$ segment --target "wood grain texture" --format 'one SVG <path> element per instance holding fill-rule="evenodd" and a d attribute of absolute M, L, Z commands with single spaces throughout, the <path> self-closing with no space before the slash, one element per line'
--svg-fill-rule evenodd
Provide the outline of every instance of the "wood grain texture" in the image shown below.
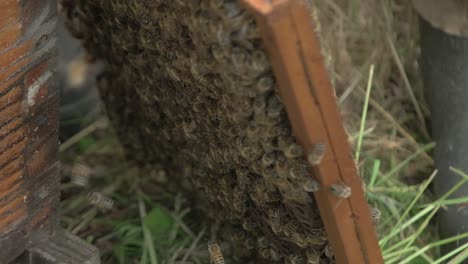
<path fill-rule="evenodd" d="M 51 0 L 41 1 L 17 1 L 7 0 L 0 3 L 0 247 L 0 263 L 7 263 L 23 252 L 27 246 L 48 237 L 56 223 L 55 215 L 59 199 L 59 182 L 57 161 L 58 135 L 58 94 L 52 82 L 53 76 L 52 72 L 55 65 L 53 58 L 55 54 L 55 40 L 54 30 L 56 21 L 55 2 Z"/>

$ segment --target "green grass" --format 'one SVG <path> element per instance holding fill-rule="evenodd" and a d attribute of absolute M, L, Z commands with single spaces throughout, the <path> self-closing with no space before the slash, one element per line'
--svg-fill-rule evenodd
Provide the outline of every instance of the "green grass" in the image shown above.
<path fill-rule="evenodd" d="M 382 223 L 378 228 L 380 237 L 379 242 L 384 259 L 386 264 L 398 263 L 402 264 L 443 263 L 458 263 L 468 258 L 467 245 L 463 245 L 442 256 L 440 254 L 440 247 L 468 237 L 468 233 L 438 240 L 433 223 L 433 218 L 442 206 L 468 203 L 468 197 L 449 199 L 450 195 L 463 185 L 468 182 L 468 175 L 458 169 L 450 168 L 453 172 L 460 176 L 460 181 L 450 190 L 437 200 L 429 202 L 428 188 L 438 171 L 434 171 L 428 179 L 418 185 L 410 186 L 402 182 L 399 176 L 409 164 L 421 155 L 435 147 L 435 143 L 428 143 L 399 163 L 390 161 L 391 166 L 384 172 L 380 171 L 382 160 L 369 158 L 370 162 L 365 165 L 363 175 L 367 184 L 367 195 L 369 203 L 380 208 L 382 215 Z M 358 150 L 356 154 L 356 162 L 359 162 L 359 154 L 364 138 L 366 120 L 374 70 L 374 65 L 371 65 L 366 93 L 358 138 Z"/>

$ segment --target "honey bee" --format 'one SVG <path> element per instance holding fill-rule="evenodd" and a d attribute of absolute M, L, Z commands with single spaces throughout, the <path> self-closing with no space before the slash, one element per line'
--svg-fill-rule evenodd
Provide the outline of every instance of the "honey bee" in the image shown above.
<path fill-rule="evenodd" d="M 210 263 L 215 264 L 224 264 L 224 258 L 218 243 L 214 242 L 215 241 L 210 241 L 208 244 L 208 250 L 210 254 L 210 259 L 211 259 Z"/>
<path fill-rule="evenodd" d="M 251 238 L 249 238 L 245 240 L 245 243 L 244 243 L 247 249 L 250 250 L 254 249 L 256 246 L 255 240 Z"/>
<path fill-rule="evenodd" d="M 309 179 L 305 181 L 302 186 L 303 186 L 303 189 L 307 192 L 315 192 L 319 190 L 320 189 L 320 185 L 318 181 L 311 179 Z"/>
<path fill-rule="evenodd" d="M 78 162 L 73 165 L 73 166 L 71 170 L 71 174 L 72 178 L 71 180 L 75 185 L 83 187 L 88 186 L 90 177 L 93 173 L 93 171 L 90 167 L 79 162 Z"/>
<path fill-rule="evenodd" d="M 326 244 L 328 245 L 324 248 L 324 252 L 325 256 L 329 258 L 330 259 L 332 259 L 334 255 L 332 249 L 331 244 Z"/>
<path fill-rule="evenodd" d="M 257 243 L 258 247 L 263 249 L 268 247 L 272 244 L 271 243 L 265 236 L 262 236 L 257 239 Z"/>
<path fill-rule="evenodd" d="M 293 179 L 306 179 L 310 176 L 309 175 L 307 171 L 304 167 L 302 167 L 299 165 L 294 165 L 296 166 L 292 166 L 289 170 L 289 176 Z"/>
<path fill-rule="evenodd" d="M 266 70 L 270 67 L 269 61 L 264 52 L 260 50 L 255 50 L 252 55 L 252 61 L 253 63 L 251 64 L 253 71 L 260 73 L 261 73 Z M 243 28 L 248 29 L 248 27 L 245 27 Z"/>
<path fill-rule="evenodd" d="M 295 144 L 290 144 L 284 151 L 284 155 L 288 158 L 297 158 L 302 156 L 303 155 L 303 151 L 301 147 L 299 145 Z"/>
<path fill-rule="evenodd" d="M 260 249 L 259 252 L 260 256 L 265 259 L 269 259 L 271 255 L 270 253 L 270 249 L 266 248 L 262 248 L 264 249 Z"/>
<path fill-rule="evenodd" d="M 247 128 L 246 133 L 247 138 L 253 141 L 259 138 L 259 130 L 260 130 L 258 126 L 254 124 L 250 124 Z"/>
<path fill-rule="evenodd" d="M 292 254 L 287 257 L 287 262 L 285 263 L 294 264 L 304 264 L 306 263 L 303 256 L 299 254 Z"/>
<path fill-rule="evenodd" d="M 265 99 L 263 96 L 256 96 L 258 97 L 254 98 L 253 105 L 253 109 L 255 114 L 258 115 L 264 115 L 265 113 L 266 104 Z"/>
<path fill-rule="evenodd" d="M 90 68 L 90 64 L 87 60 L 85 55 L 80 55 L 71 61 L 67 66 L 67 82 L 70 87 L 79 87 L 83 85 L 85 83 L 89 76 Z"/>
<path fill-rule="evenodd" d="M 268 167 L 274 163 L 276 159 L 276 154 L 273 152 L 269 152 L 271 153 L 265 153 L 262 157 L 262 166 L 267 167 Z"/>
<path fill-rule="evenodd" d="M 270 77 L 263 77 L 259 79 L 256 85 L 256 90 L 261 94 L 263 94 L 273 89 L 274 80 Z"/>
<path fill-rule="evenodd" d="M 310 248 L 306 251 L 307 263 L 310 264 L 319 264 L 320 262 L 320 257 L 319 253 L 315 250 L 311 248 Z"/>
<path fill-rule="evenodd" d="M 340 198 L 341 198 L 345 199 L 350 197 L 352 193 L 351 189 L 350 187 L 343 184 L 334 184 L 330 186 L 330 191 L 335 195 Z"/>
<path fill-rule="evenodd" d="M 314 145 L 312 151 L 307 155 L 307 159 L 308 163 L 312 166 L 316 166 L 319 165 L 323 158 L 325 150 L 325 144 L 323 143 L 318 143 Z"/>
<path fill-rule="evenodd" d="M 111 198 L 104 194 L 99 192 L 90 192 L 88 195 L 88 201 L 93 205 L 101 209 L 107 210 L 111 210 L 113 208 L 114 202 Z"/>
<path fill-rule="evenodd" d="M 376 207 L 372 207 L 370 208 L 371 218 L 372 220 L 375 225 L 379 223 L 381 219 L 381 215 L 382 215 L 380 210 Z"/>
<path fill-rule="evenodd" d="M 280 115 L 283 109 L 283 106 L 277 96 L 272 96 L 268 99 L 267 110 L 267 115 L 272 118 L 278 118 Z"/>
<path fill-rule="evenodd" d="M 236 229 L 231 235 L 232 240 L 237 241 L 243 241 L 245 240 L 247 235 L 246 236 L 246 232 L 242 229 L 237 229 L 236 227 Z"/>
<path fill-rule="evenodd" d="M 270 259 L 272 259 L 274 261 L 280 261 L 282 257 L 281 255 L 276 249 L 272 248 L 270 250 Z"/>
<path fill-rule="evenodd" d="M 242 226 L 245 230 L 250 231 L 254 230 L 257 226 L 255 222 L 247 220 L 242 223 Z"/>
<path fill-rule="evenodd" d="M 277 234 L 282 231 L 282 229 L 280 213 L 278 209 L 269 209 L 268 212 L 268 219 L 273 232 L 276 234 Z"/>
<path fill-rule="evenodd" d="M 281 178 L 287 178 L 289 175 L 288 163 L 286 159 L 283 155 L 278 155 L 277 159 L 275 163 L 275 168 L 277 175 Z"/>
<path fill-rule="evenodd" d="M 297 232 L 297 231 L 299 228 L 299 222 L 295 220 L 291 220 L 293 221 L 289 221 L 285 226 L 283 231 L 287 236 L 291 237 L 293 233 Z"/>

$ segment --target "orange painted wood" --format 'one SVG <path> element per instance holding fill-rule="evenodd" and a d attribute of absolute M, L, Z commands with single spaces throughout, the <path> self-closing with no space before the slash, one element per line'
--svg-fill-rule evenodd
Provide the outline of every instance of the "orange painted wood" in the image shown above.
<path fill-rule="evenodd" d="M 332 85 L 322 57 L 321 51 L 307 7 L 303 0 L 242 0 L 254 13 L 263 38 L 263 43 L 269 56 L 279 88 L 280 95 L 285 105 L 295 137 L 307 152 L 312 151 L 314 144 L 325 143 L 326 149 L 322 162 L 317 166 L 313 168 L 313 174 L 322 186 L 321 190 L 314 193 L 337 263 L 342 264 L 347 263 L 351 264 L 360 263 L 376 264 L 383 263 L 383 260 L 358 172 L 351 155 L 351 151 L 338 109 Z M 351 187 L 352 195 L 346 199 L 335 196 L 330 190 L 331 184 L 344 184 Z"/>
<path fill-rule="evenodd" d="M 37 243 L 51 235 L 56 223 L 56 215 L 59 199 L 59 181 L 57 165 L 58 133 L 58 94 L 52 82 L 54 66 L 55 44 L 56 3 L 52 0 L 30 1 L 5 0 L 0 2 L 0 263 L 8 263 L 19 255 L 31 244 Z"/>

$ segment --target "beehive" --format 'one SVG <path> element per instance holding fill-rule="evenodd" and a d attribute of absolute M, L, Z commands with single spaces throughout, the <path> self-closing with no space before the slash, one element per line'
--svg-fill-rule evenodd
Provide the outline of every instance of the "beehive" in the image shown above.
<path fill-rule="evenodd" d="M 251 15 L 234 0 L 152 1 L 132 1 L 104 0 L 99 2 L 81 1 L 64 1 L 62 7 L 68 18 L 68 25 L 74 35 L 81 38 L 90 55 L 105 61 L 109 65 L 99 79 L 99 88 L 109 115 L 120 136 L 129 158 L 154 169 L 164 171 L 176 183 L 189 182 L 197 204 L 219 229 L 218 240 L 234 241 L 235 256 L 253 258 L 270 263 L 327 263 L 333 261 L 325 255 L 327 239 L 317 208 L 309 193 L 314 190 L 313 177 L 307 172 L 308 166 L 302 159 L 303 153 L 291 133 L 290 125 L 278 92 L 269 62 L 262 47 L 258 29 Z"/>

